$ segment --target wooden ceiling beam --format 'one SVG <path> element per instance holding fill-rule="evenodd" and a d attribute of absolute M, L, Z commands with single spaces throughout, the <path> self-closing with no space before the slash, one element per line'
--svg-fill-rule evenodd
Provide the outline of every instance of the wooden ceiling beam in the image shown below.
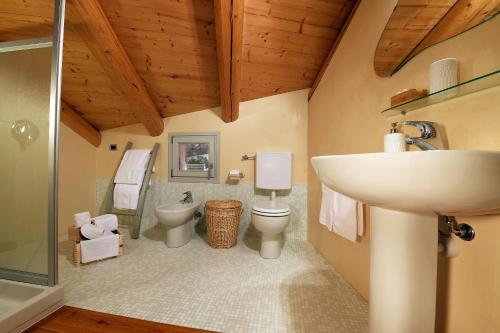
<path fill-rule="evenodd" d="M 232 0 L 232 39 L 231 43 L 232 47 L 231 52 L 231 120 L 234 121 L 238 119 L 239 115 L 239 107 L 241 91 L 241 68 L 242 46 L 244 11 L 244 0 Z"/>
<path fill-rule="evenodd" d="M 224 122 L 232 122 L 231 107 L 231 35 L 231 0 L 214 0 L 215 21 L 217 58 L 219 82 L 219 89 L 221 108 L 221 117 Z"/>
<path fill-rule="evenodd" d="M 71 108 L 65 101 L 61 101 L 61 108 L 60 119 L 63 123 L 89 142 L 96 147 L 100 146 L 101 140 L 101 133 L 82 117 Z"/>
<path fill-rule="evenodd" d="M 129 103 L 137 119 L 144 124 L 151 136 L 158 136 L 163 132 L 164 126 L 161 115 L 148 92 L 141 78 L 134 67 L 107 18 L 98 0 L 68 0 L 69 19 L 100 64 L 106 73 L 122 94 L 123 98 Z"/>
<path fill-rule="evenodd" d="M 325 72 L 332 58 L 344 36 L 346 31 L 349 26 L 354 15 L 361 1 L 362 0 L 356 0 L 356 2 L 352 8 L 343 25 L 330 50 L 328 55 L 322 65 L 317 75 L 309 92 L 309 97 L 308 95 L 309 100 L 311 99 Z"/>
<path fill-rule="evenodd" d="M 241 62 L 244 8 L 244 0 L 214 0 L 217 55 L 220 100 L 221 106 L 221 117 L 224 122 L 231 122 L 237 120 L 239 112 L 241 74 Z"/>

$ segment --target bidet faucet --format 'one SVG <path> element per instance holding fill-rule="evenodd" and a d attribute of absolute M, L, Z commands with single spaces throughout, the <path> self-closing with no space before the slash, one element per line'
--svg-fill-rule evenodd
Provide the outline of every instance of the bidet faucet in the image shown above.
<path fill-rule="evenodd" d="M 432 122 L 424 121 L 403 121 L 398 124 L 401 125 L 407 125 L 416 127 L 421 133 L 420 137 L 406 137 L 405 140 L 408 145 L 414 145 L 423 150 L 438 150 L 438 148 L 423 139 L 431 139 L 437 136 L 436 130 Z"/>
<path fill-rule="evenodd" d="M 180 201 L 185 204 L 192 203 L 193 203 L 192 193 L 191 191 L 187 191 L 182 194 L 186 196 Z"/>

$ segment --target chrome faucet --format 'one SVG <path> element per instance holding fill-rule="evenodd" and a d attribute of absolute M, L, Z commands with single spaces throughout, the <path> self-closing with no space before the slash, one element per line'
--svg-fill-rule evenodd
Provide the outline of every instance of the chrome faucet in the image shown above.
<path fill-rule="evenodd" d="M 180 201 L 185 204 L 192 203 L 193 203 L 192 192 L 190 191 L 186 191 L 188 192 L 184 192 L 183 194 L 185 197 Z"/>
<path fill-rule="evenodd" d="M 401 125 L 407 125 L 416 127 L 421 133 L 420 137 L 406 137 L 405 140 L 408 145 L 414 145 L 423 150 L 438 150 L 438 148 L 423 139 L 431 139 L 437 136 L 436 130 L 432 122 L 424 121 L 403 121 L 398 124 Z"/>

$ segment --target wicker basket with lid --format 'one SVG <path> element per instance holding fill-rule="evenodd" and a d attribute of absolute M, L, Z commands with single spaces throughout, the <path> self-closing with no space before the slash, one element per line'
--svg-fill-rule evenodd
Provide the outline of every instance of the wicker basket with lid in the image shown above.
<path fill-rule="evenodd" d="M 236 245 L 241 214 L 243 213 L 242 202 L 235 200 L 211 200 L 206 202 L 205 207 L 206 222 L 207 226 L 208 242 L 211 247 L 216 248 L 230 248 Z"/>

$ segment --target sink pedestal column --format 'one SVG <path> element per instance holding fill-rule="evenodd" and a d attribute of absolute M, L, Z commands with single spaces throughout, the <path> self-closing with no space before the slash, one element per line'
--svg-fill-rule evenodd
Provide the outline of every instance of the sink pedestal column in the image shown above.
<path fill-rule="evenodd" d="M 371 207 L 370 273 L 369 326 L 369 333 L 434 333 L 436 298 L 437 272 L 438 215 L 424 215 L 394 211 L 375 207 Z"/>

